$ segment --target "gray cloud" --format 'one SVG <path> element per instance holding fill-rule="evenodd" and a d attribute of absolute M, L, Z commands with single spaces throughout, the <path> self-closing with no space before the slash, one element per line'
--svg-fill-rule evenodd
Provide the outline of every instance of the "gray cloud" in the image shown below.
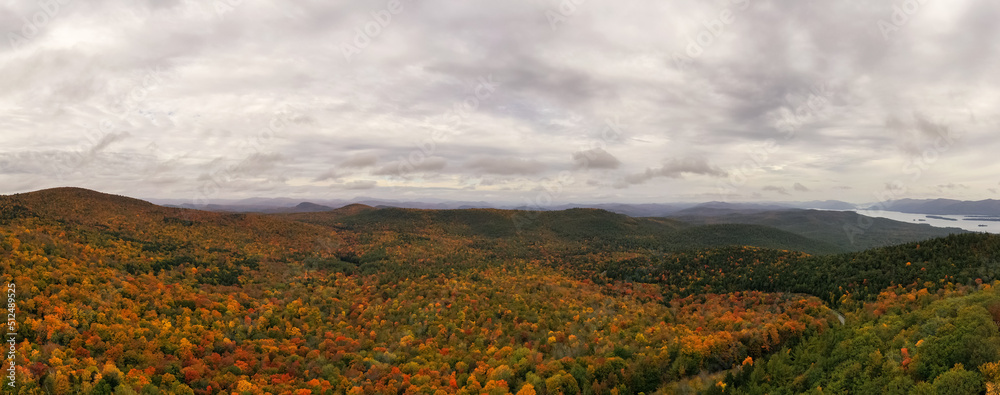
<path fill-rule="evenodd" d="M 545 165 L 539 162 L 534 160 L 506 157 L 485 157 L 475 159 L 470 161 L 465 164 L 466 167 L 482 173 L 501 175 L 531 175 L 540 173 L 545 170 Z"/>
<path fill-rule="evenodd" d="M 340 167 L 351 168 L 359 168 L 370 167 L 376 165 L 378 160 L 378 156 L 371 154 L 362 154 L 358 155 L 355 155 L 345 160 L 339 164 Z"/>
<path fill-rule="evenodd" d="M 965 189 L 969 189 L 970 187 L 966 185 L 962 184 L 949 183 L 949 184 L 936 185 L 939 190 L 946 190 Z"/>
<path fill-rule="evenodd" d="M 585 2 L 554 31 L 544 15 L 558 4 L 545 2 L 455 4 L 438 0 L 411 2 L 361 48 L 352 43 L 383 3 L 245 1 L 220 15 L 210 2 L 139 0 L 122 5 L 103 1 L 75 2 L 18 46 L 0 45 L 0 194 L 69 184 L 140 196 L 188 198 L 216 182 L 212 197 L 295 196 L 372 184 L 371 196 L 390 198 L 400 190 L 418 197 L 522 201 L 525 193 L 558 178 L 560 170 L 598 169 L 560 187 L 559 200 L 669 201 L 717 195 L 720 182 L 727 185 L 726 198 L 756 200 L 764 186 L 783 185 L 803 198 L 833 189 L 845 200 L 867 201 L 888 182 L 901 197 L 918 191 L 940 197 L 982 199 L 1000 168 L 989 153 L 998 151 L 1000 88 L 993 75 L 1000 64 L 1000 5 L 987 1 L 927 2 L 886 40 L 878 21 L 892 19 L 893 3 L 750 1 L 745 9 L 733 2 Z M 40 6 L 32 2 L 8 2 L 0 16 L 0 24 L 16 35 Z M 724 8 L 736 17 L 694 56 L 687 53 L 691 43 Z M 969 188 L 945 188 L 956 173 Z M 808 189 L 789 184 L 789 180 L 811 180 Z M 942 147 L 942 130 L 957 137 Z M 651 179 L 669 179 L 669 190 Z"/>
<path fill-rule="evenodd" d="M 578 168 L 591 169 L 618 169 L 623 163 L 617 158 L 603 149 L 599 148 L 595 148 L 589 150 L 574 152 L 572 156 Z"/>
<path fill-rule="evenodd" d="M 810 189 L 802 184 L 797 182 L 793 185 L 793 190 L 800 192 L 806 192 L 810 191 Z"/>
<path fill-rule="evenodd" d="M 762 187 L 761 190 L 766 191 L 775 192 L 782 195 L 790 195 L 790 194 L 785 187 L 775 186 L 771 185 L 767 185 L 767 186 Z"/>
<path fill-rule="evenodd" d="M 330 170 L 321 174 L 313 179 L 314 182 L 319 182 L 331 180 L 338 180 L 345 176 L 344 175 L 334 170 Z"/>
<path fill-rule="evenodd" d="M 355 190 L 371 189 L 377 187 L 377 181 L 367 180 L 358 180 L 347 183 L 342 186 L 344 189 Z"/>
<path fill-rule="evenodd" d="M 430 157 L 428 158 L 421 158 L 422 160 L 412 162 L 407 160 L 396 161 L 390 162 L 376 170 L 372 171 L 372 175 L 394 176 L 399 176 L 417 172 L 423 172 L 438 171 L 444 169 L 447 164 L 447 159 L 440 157 Z"/>
<path fill-rule="evenodd" d="M 691 157 L 686 157 L 682 158 L 677 158 L 666 161 L 662 167 L 656 168 L 647 168 L 644 172 L 629 175 L 625 177 L 625 181 L 629 184 L 640 184 L 657 177 L 676 178 L 681 178 L 686 174 L 699 175 L 703 175 L 715 177 L 723 177 L 727 175 L 725 171 L 715 166 L 709 164 L 705 158 Z"/>

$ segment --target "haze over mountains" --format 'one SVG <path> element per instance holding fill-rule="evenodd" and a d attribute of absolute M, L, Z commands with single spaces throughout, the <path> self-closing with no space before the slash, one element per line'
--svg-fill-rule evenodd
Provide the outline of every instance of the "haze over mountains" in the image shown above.
<path fill-rule="evenodd" d="M 836 200 L 799 202 L 749 203 L 727 202 L 650 203 L 640 204 L 612 203 L 598 203 L 592 204 L 578 203 L 542 205 L 534 204 L 477 201 L 422 200 L 418 201 L 393 200 L 358 197 L 353 199 L 321 199 L 306 201 L 289 198 L 257 198 L 233 200 L 216 199 L 206 204 L 194 204 L 187 200 L 149 198 L 148 201 L 166 206 L 173 207 L 241 212 L 296 211 L 295 206 L 302 203 L 316 204 L 331 207 L 340 207 L 350 204 L 359 204 L 405 208 L 432 209 L 493 208 L 504 209 L 551 210 L 563 210 L 571 208 L 598 208 L 632 216 L 665 216 L 676 213 L 682 210 L 695 208 L 741 210 L 766 210 L 796 208 L 809 209 L 847 210 L 858 208 L 858 205 Z"/>
<path fill-rule="evenodd" d="M 1000 216 L 1000 200 L 964 201 L 949 199 L 928 199 L 924 200 L 910 199 L 903 199 L 890 201 L 879 205 L 873 205 L 867 208 L 874 210 L 886 210 L 907 213 L 941 215 L 969 215 Z"/>
<path fill-rule="evenodd" d="M 540 210 L 562 210 L 572 208 L 598 208 L 632 216 L 657 216 L 688 215 L 696 213 L 717 214 L 728 212 L 739 212 L 796 209 L 811 209 L 847 211 L 860 209 L 893 211 L 918 214 L 973 215 L 1000 215 L 1000 200 L 965 201 L 949 199 L 908 199 L 892 200 L 880 203 L 867 203 L 857 204 L 835 200 L 794 202 L 795 201 L 757 202 L 752 203 L 715 201 L 709 202 L 653 203 L 634 204 L 620 203 L 577 203 L 545 205 L 479 201 L 453 201 L 437 199 L 411 200 L 395 200 L 358 197 L 351 199 L 318 199 L 305 201 L 291 198 L 256 198 L 232 200 L 220 199 L 213 200 L 207 204 L 193 204 L 188 200 L 151 198 L 147 200 L 164 206 L 239 212 L 284 212 L 309 211 L 308 205 L 318 205 L 334 208 L 356 203 L 375 207 L 382 206 L 405 208 L 436 209 L 489 208 Z M 302 207 L 295 207 L 300 204 L 308 204 Z"/>

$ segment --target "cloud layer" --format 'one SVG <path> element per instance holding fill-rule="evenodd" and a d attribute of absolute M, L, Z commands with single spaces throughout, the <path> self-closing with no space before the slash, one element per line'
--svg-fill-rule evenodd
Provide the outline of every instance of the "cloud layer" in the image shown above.
<path fill-rule="evenodd" d="M 1000 87 L 994 74 L 1000 63 L 999 4 L 987 1 L 915 2 L 814 2 L 737 0 L 662 2 L 582 2 L 460 3 L 431 0 L 374 2 L 213 2 L 139 0 L 124 5 L 107 2 L 0 3 L 0 25 L 7 29 L 0 53 L 0 194 L 71 185 L 136 196 L 201 200 L 258 196 L 349 198 L 358 194 L 386 198 L 434 198 L 518 202 L 547 189 L 553 202 L 832 199 L 867 202 L 883 197 L 996 198 L 1000 167 L 990 154 L 999 149 Z"/>

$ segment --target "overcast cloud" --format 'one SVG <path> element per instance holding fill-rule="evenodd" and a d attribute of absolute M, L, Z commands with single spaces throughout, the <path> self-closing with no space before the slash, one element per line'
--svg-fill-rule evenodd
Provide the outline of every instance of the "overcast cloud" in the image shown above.
<path fill-rule="evenodd" d="M 894 197 L 979 199 L 998 198 L 1000 138 L 999 39 L 1000 3 L 983 0 L 929 1 L 608 1 L 456 2 L 435 0 L 355 2 L 236 0 L 201 1 L 86 1 L 44 2 L 0 0 L 0 147 L 0 195 L 68 185 L 145 198 L 209 199 L 263 197 L 444 199 L 513 202 L 536 197 L 539 190 L 556 190 L 552 202 L 633 202 L 839 199 L 861 203 L 889 194 Z"/>

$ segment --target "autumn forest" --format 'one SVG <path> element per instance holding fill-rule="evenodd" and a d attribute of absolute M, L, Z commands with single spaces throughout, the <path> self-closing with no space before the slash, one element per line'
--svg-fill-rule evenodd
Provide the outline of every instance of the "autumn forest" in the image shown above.
<path fill-rule="evenodd" d="M 434 211 L 353 205 L 330 211 L 275 214 L 223 213 L 164 207 L 129 198 L 69 187 L 0 197 L 0 273 L 12 307 L 15 387 L 4 387 L 5 394 L 639 394 L 1000 394 L 1000 236 L 970 233 L 849 252 L 838 251 L 827 243 L 770 227 L 734 224 L 692 225 L 664 218 L 634 218 L 593 209 L 540 212 L 484 209 Z M 5 342 L 5 378 L 9 348 Z"/>

